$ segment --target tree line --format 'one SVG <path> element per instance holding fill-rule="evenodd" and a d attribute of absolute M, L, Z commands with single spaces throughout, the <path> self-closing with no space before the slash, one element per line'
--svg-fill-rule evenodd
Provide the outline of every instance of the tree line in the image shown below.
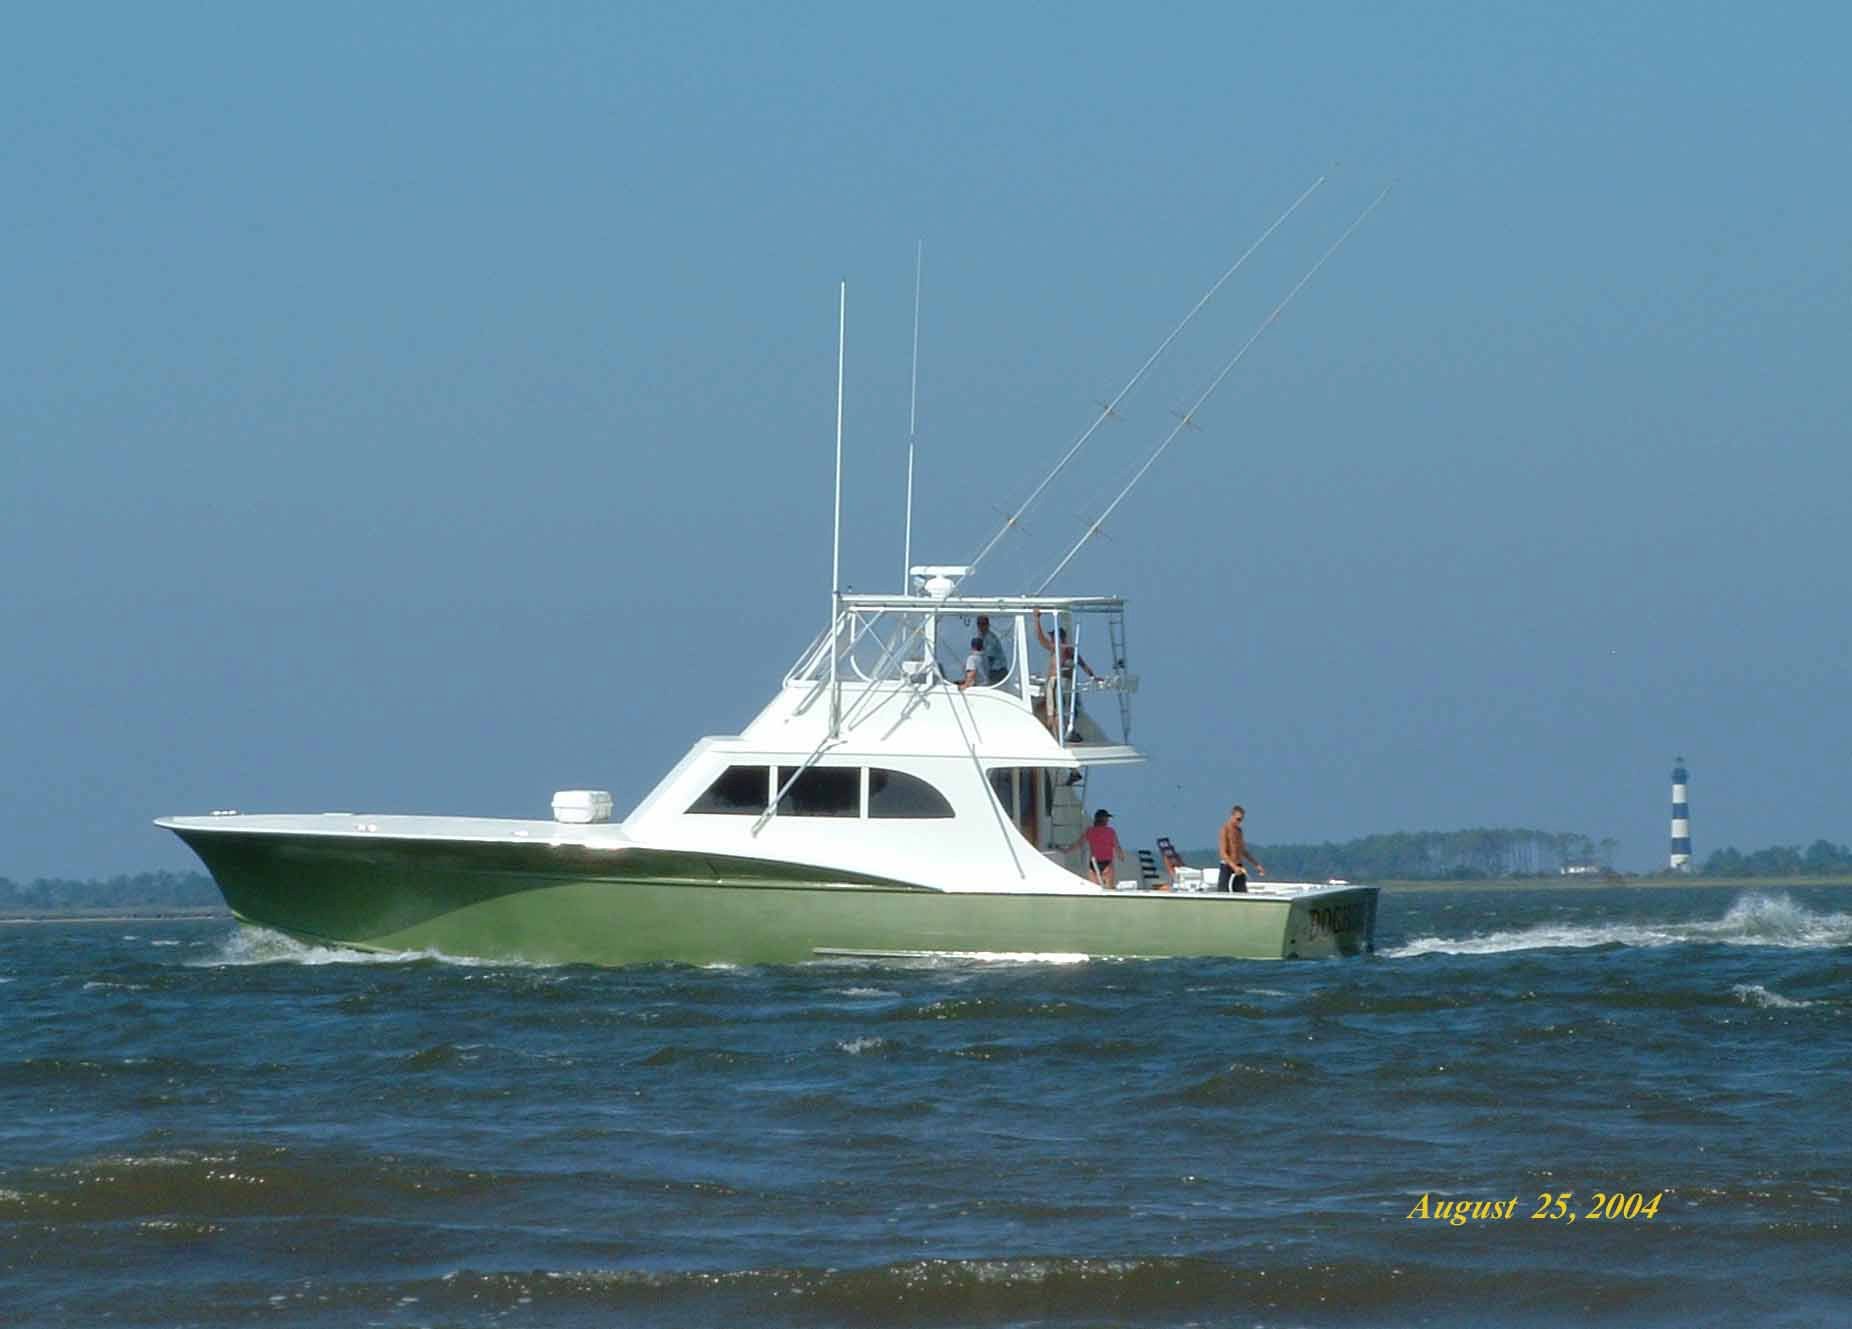
<path fill-rule="evenodd" d="M 1391 832 L 1339 842 L 1253 846 L 1254 853 L 1267 865 L 1270 876 L 1286 880 L 1486 880 L 1560 876 L 1564 867 L 1578 867 L 1609 875 L 1618 842 L 1610 836 L 1597 840 L 1578 832 L 1558 832 L 1521 828 L 1482 828 L 1457 831 Z M 1852 876 L 1852 848 L 1820 838 L 1808 846 L 1775 846 L 1746 854 L 1733 847 L 1717 850 L 1702 862 L 1697 875 L 1708 877 L 1753 877 Z M 1191 862 L 1214 863 L 1218 855 L 1213 848 L 1186 855 Z"/>
<path fill-rule="evenodd" d="M 222 905 L 221 895 L 205 874 L 161 871 L 84 880 L 41 877 L 24 884 L 0 876 L 0 912 L 46 912 L 134 907 L 193 907 Z"/>
<path fill-rule="evenodd" d="M 1556 832 L 1530 828 L 1479 828 L 1455 831 L 1404 831 L 1370 835 L 1342 842 L 1253 846 L 1253 851 L 1267 866 L 1269 876 L 1286 880 L 1486 880 L 1559 875 L 1565 866 L 1582 866 L 1608 872 L 1618 841 L 1611 836 L 1597 840 L 1578 832 Z M 1212 848 L 1190 856 L 1196 862 L 1214 862 L 1218 854 Z"/>
<path fill-rule="evenodd" d="M 1823 839 L 1818 839 L 1804 850 L 1799 846 L 1774 846 L 1745 854 L 1733 847 L 1715 851 L 1706 858 L 1702 866 L 1702 875 L 1720 877 L 1852 876 L 1852 848 Z"/>

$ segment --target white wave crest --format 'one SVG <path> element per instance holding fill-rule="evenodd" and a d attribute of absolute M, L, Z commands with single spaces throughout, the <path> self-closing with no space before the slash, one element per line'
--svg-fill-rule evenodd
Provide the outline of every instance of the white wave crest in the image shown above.
<path fill-rule="evenodd" d="M 1801 1009 L 1816 1005 L 1812 1001 L 1789 998 L 1757 984 L 1737 984 L 1732 987 L 1732 994 L 1744 1004 L 1766 1009 Z"/>
<path fill-rule="evenodd" d="M 1758 893 L 1736 899 L 1721 919 L 1682 922 L 1555 922 L 1458 938 L 1418 937 L 1382 953 L 1389 958 L 1406 958 L 1432 954 L 1478 955 L 1541 949 L 1580 949 L 1608 946 L 1643 948 L 1700 944 L 1778 947 L 1792 949 L 1829 949 L 1852 945 L 1852 913 L 1813 912 L 1784 894 L 1767 895 Z"/>
<path fill-rule="evenodd" d="M 253 925 L 244 925 L 228 936 L 214 953 L 189 962 L 189 967 L 210 968 L 282 964 L 294 964 L 307 966 L 401 964 L 424 961 L 473 966 L 487 965 L 491 962 L 469 957 L 453 956 L 434 951 L 370 951 L 300 942 L 284 934 Z"/>
<path fill-rule="evenodd" d="M 895 952 L 893 959 L 921 962 L 931 965 L 935 963 L 997 965 L 1037 964 L 1042 965 L 1069 965 L 1084 964 L 1095 958 L 1086 953 L 1073 952 L 937 951 Z"/>
<path fill-rule="evenodd" d="M 1053 964 L 1058 965 L 1084 964 L 1113 957 L 1098 957 L 1079 952 L 1018 952 L 1014 951 L 918 950 L 868 951 L 827 949 L 816 951 L 816 958 L 805 963 L 815 967 L 862 969 L 882 969 L 897 965 L 928 968 L 968 969 L 975 965 Z"/>

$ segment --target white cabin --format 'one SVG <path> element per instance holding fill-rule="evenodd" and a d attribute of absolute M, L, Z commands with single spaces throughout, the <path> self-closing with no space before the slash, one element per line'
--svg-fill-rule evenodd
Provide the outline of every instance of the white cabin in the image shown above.
<path fill-rule="evenodd" d="M 1100 887 L 1082 872 L 1086 852 L 1063 853 L 1083 831 L 1084 768 L 1145 760 L 1129 741 L 1129 699 L 1137 680 L 1126 669 L 1123 602 L 1117 598 L 1042 596 L 972 597 L 952 594 L 963 568 L 914 568 L 920 595 L 840 595 L 837 619 L 801 655 L 774 698 L 741 734 L 699 741 L 621 823 L 623 837 L 639 846 L 826 867 L 852 865 L 856 873 L 946 891 L 1088 892 Z M 963 686 L 979 618 L 988 618 L 990 665 Z M 1068 668 L 1059 668 L 1045 640 L 1060 645 Z"/>

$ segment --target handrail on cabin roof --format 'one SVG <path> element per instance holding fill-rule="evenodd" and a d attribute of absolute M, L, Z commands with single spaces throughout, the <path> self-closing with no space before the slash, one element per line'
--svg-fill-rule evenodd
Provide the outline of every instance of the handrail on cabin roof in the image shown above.
<path fill-rule="evenodd" d="M 841 597 L 842 607 L 852 610 L 964 616 L 979 613 L 1003 614 L 1029 612 L 1111 613 L 1124 610 L 1125 599 L 1115 596 L 1065 596 L 1043 595 L 1007 596 L 949 596 L 942 599 L 919 595 L 891 594 L 869 594 L 846 592 Z"/>

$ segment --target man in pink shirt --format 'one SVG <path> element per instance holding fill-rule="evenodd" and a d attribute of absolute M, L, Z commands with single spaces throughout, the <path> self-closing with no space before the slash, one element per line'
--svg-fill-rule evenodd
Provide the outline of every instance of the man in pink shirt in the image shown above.
<path fill-rule="evenodd" d="M 1116 861 L 1125 857 L 1116 832 L 1106 823 L 1111 819 L 1111 813 L 1103 809 L 1095 813 L 1093 823 L 1074 844 L 1067 847 L 1068 853 L 1083 843 L 1087 844 L 1091 872 L 1104 888 L 1112 889 L 1116 887 Z"/>

